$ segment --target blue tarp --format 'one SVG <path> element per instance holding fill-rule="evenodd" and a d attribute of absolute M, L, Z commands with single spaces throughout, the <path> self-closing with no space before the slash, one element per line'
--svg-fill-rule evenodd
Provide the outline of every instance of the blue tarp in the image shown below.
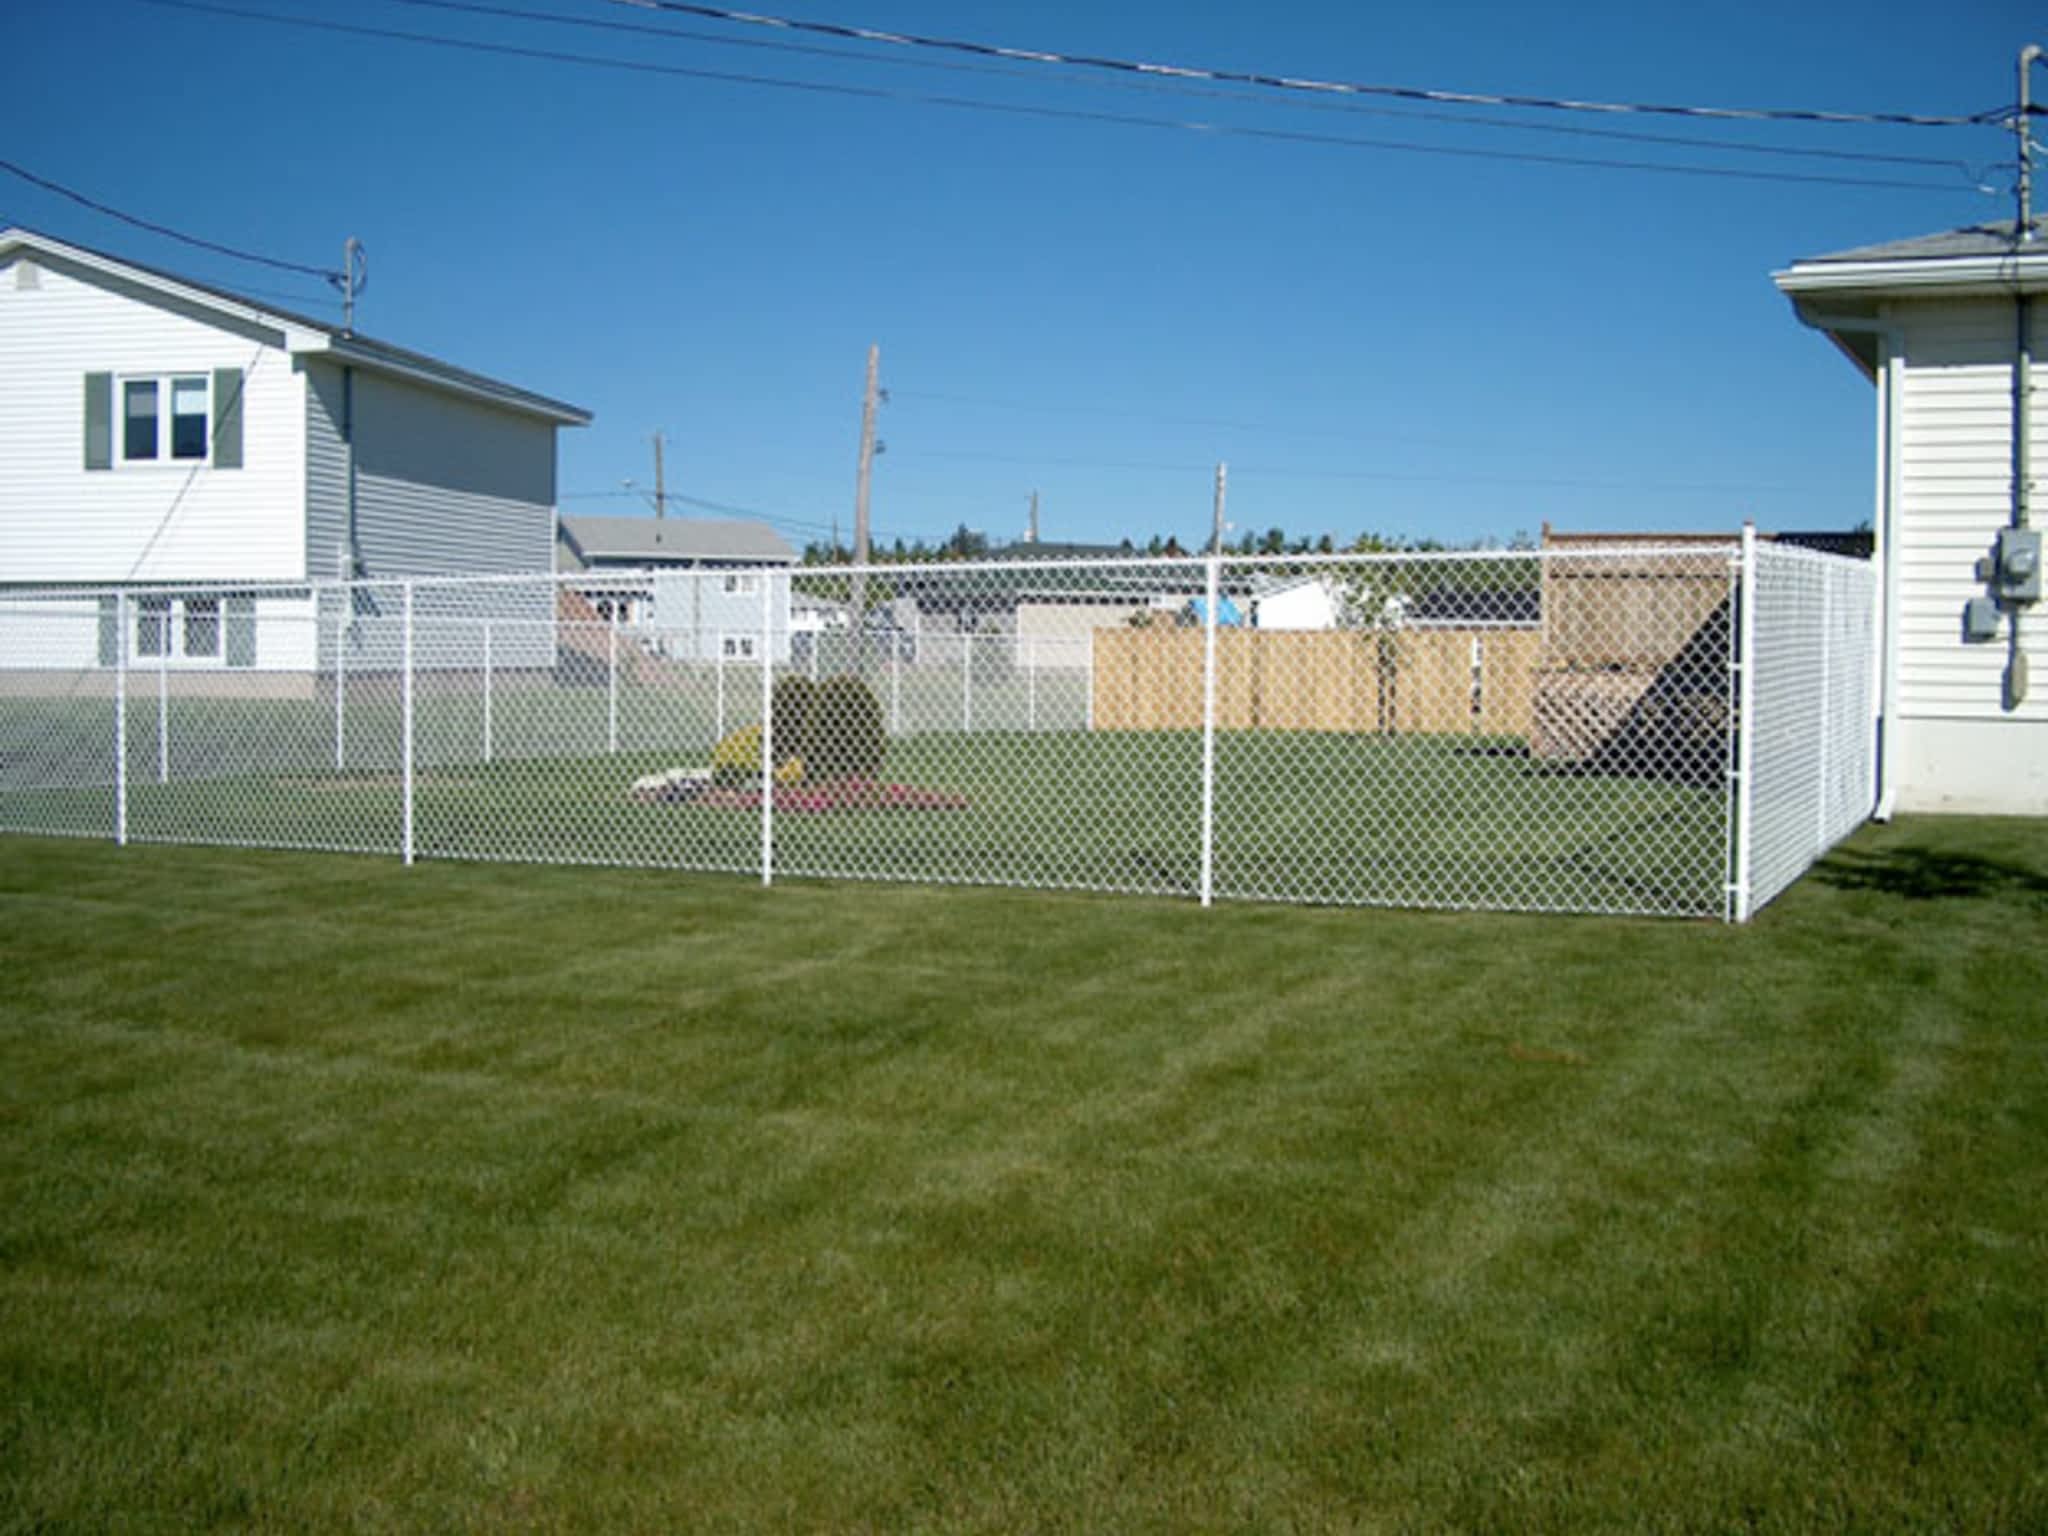
<path fill-rule="evenodd" d="M 1220 596 L 1216 620 L 1218 627 L 1242 627 L 1244 623 L 1242 614 L 1228 594 Z M 1206 598 L 1199 597 L 1190 599 L 1187 610 L 1194 624 L 1206 624 Z"/>

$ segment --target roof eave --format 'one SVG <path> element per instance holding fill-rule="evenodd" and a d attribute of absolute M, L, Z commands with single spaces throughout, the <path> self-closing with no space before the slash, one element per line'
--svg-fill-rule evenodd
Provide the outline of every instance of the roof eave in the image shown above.
<path fill-rule="evenodd" d="M 473 382 L 421 366 L 412 365 L 383 352 L 356 346 L 346 334 L 329 334 L 311 345 L 291 347 L 295 356 L 304 353 L 325 354 L 337 362 L 368 371 L 402 379 L 499 408 L 544 419 L 558 426 L 583 426 L 592 422 L 592 413 L 575 406 L 543 396 Z"/>
<path fill-rule="evenodd" d="M 1772 274 L 1774 284 L 1788 296 L 1828 293 L 1911 294 L 1918 296 L 2008 295 L 2048 291 L 2048 247 L 2039 251 L 1936 259 L 1800 262 Z"/>

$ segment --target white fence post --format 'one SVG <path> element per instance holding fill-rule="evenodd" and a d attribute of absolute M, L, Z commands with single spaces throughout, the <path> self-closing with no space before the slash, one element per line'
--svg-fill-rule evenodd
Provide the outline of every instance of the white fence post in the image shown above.
<path fill-rule="evenodd" d="M 1091 625 L 1088 635 L 1088 651 L 1086 662 L 1084 708 L 1084 727 L 1092 732 L 1094 726 L 1094 708 L 1096 647 L 1097 629 Z"/>
<path fill-rule="evenodd" d="M 619 614 L 618 598 L 612 600 L 608 633 L 608 685 L 607 752 L 615 755 L 618 750 L 618 648 Z"/>
<path fill-rule="evenodd" d="M 714 742 L 723 741 L 726 735 L 725 720 L 726 713 L 724 652 L 726 632 L 722 628 L 714 633 L 715 713 L 715 729 Z"/>
<path fill-rule="evenodd" d="M 126 694 L 129 614 L 127 593 L 116 595 L 116 615 L 115 738 L 114 742 L 115 764 L 115 839 L 117 846 L 125 846 L 127 841 L 127 787 Z"/>
<path fill-rule="evenodd" d="M 1037 712 L 1036 705 L 1037 689 L 1036 652 L 1035 642 L 1027 638 L 1025 645 L 1027 688 L 1027 730 L 1035 732 L 1037 727 Z"/>
<path fill-rule="evenodd" d="M 901 682 L 902 648 L 900 631 L 890 631 L 890 639 L 892 663 L 891 672 L 891 736 L 902 736 L 901 702 Z"/>
<path fill-rule="evenodd" d="M 334 767 L 338 775 L 345 771 L 345 738 L 346 649 L 349 620 L 353 606 L 353 588 L 345 584 L 337 589 L 338 603 L 335 627 L 334 681 L 335 685 L 334 716 Z"/>
<path fill-rule="evenodd" d="M 1213 894 L 1217 614 L 1220 588 L 1220 558 L 1213 553 L 1207 558 L 1204 642 L 1200 871 L 1199 900 L 1203 907 L 1211 906 Z"/>
<path fill-rule="evenodd" d="M 401 748 L 402 812 L 402 863 L 408 867 L 414 863 L 414 648 L 413 583 L 408 579 L 402 586 L 401 703 L 402 711 Z"/>
<path fill-rule="evenodd" d="M 492 763 L 494 754 L 493 723 L 493 634 L 491 620 L 485 619 L 482 628 L 482 657 L 483 679 L 482 714 L 482 749 L 484 764 Z"/>
<path fill-rule="evenodd" d="M 962 706 L 962 734 L 971 734 L 973 729 L 972 692 L 972 634 L 962 631 L 962 665 L 963 683 Z"/>
<path fill-rule="evenodd" d="M 1748 922 L 1752 914 L 1752 879 L 1754 828 L 1754 773 L 1756 738 L 1756 665 L 1757 550 L 1754 524 L 1745 522 L 1742 533 L 1738 587 L 1739 598 L 1737 727 L 1738 739 L 1734 913 L 1736 922 Z"/>
<path fill-rule="evenodd" d="M 168 783 L 168 664 L 169 640 L 167 615 L 166 627 L 159 649 L 157 735 L 157 781 L 160 785 Z"/>
<path fill-rule="evenodd" d="M 761 664 L 761 704 L 762 716 L 760 736 L 761 834 L 761 879 L 764 886 L 773 885 L 773 808 L 774 772 L 772 696 L 774 677 L 772 642 L 773 604 L 773 581 L 765 576 L 762 581 Z"/>
<path fill-rule="evenodd" d="M 1817 775 L 1816 858 L 1826 853 L 1828 847 L 1829 817 L 1828 794 L 1832 765 L 1830 755 L 1832 737 L 1830 713 L 1831 663 L 1832 659 L 1831 604 L 1833 577 L 1831 568 L 1824 564 L 1818 566 L 1821 579 L 1819 681 L 1820 703 L 1816 719 L 1816 743 L 1814 755 Z"/>

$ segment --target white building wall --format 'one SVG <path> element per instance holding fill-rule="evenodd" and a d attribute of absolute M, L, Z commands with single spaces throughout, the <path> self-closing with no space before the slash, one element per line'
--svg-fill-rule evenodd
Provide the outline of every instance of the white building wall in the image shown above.
<path fill-rule="evenodd" d="M 1335 599 L 1328 582 L 1318 579 L 1303 582 L 1259 596 L 1252 602 L 1256 626 L 1263 630 L 1288 631 L 1325 630 L 1336 627 L 1337 611 Z"/>
<path fill-rule="evenodd" d="M 791 656 L 790 575 L 785 571 L 741 570 L 709 568 L 655 573 L 652 578 L 653 601 L 647 623 L 658 632 L 657 645 L 662 654 L 676 660 L 754 659 L 760 656 L 764 611 L 759 581 L 769 582 L 770 632 L 774 662 L 785 665 Z M 734 654 L 728 656 L 725 641 L 732 639 Z M 743 589 L 727 591 L 729 584 Z"/>
<path fill-rule="evenodd" d="M 2009 298 L 1896 302 L 1885 313 L 1904 339 L 1896 407 L 1897 495 L 1891 557 L 1896 570 L 1898 626 L 1892 642 L 1897 667 L 1896 784 L 1901 809 L 2048 814 L 2048 604 L 2037 605 L 2022 617 L 2020 631 L 2034 681 L 2028 699 L 2012 710 L 2004 708 L 2002 683 L 2008 656 L 2006 641 L 1971 645 L 1961 639 L 1964 602 L 1986 590 L 1973 569 L 2011 517 L 2014 308 Z M 2036 385 L 2031 420 L 2038 502 L 2048 448 L 2048 390 Z M 2048 351 L 2048 303 L 2034 303 L 2033 341 L 2037 357 Z"/>
<path fill-rule="evenodd" d="M 0 583 L 259 580 L 303 578 L 303 383 L 274 333 L 237 330 L 135 297 L 108 278 L 87 276 L 44 257 L 17 253 L 0 264 L 0 510 Z M 209 373 L 222 367 L 244 370 L 243 468 L 226 469 L 162 462 L 89 471 L 84 468 L 84 378 L 89 373 Z M 119 433 L 118 382 L 114 426 Z"/>

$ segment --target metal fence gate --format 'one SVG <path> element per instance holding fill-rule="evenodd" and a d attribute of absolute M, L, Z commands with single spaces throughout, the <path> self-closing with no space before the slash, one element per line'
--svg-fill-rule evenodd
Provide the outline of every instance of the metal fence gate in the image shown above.
<path fill-rule="evenodd" d="M 1865 563 L 1746 539 L 1740 545 L 1456 553 L 750 568 L 0 594 L 0 831 L 499 861 L 650 866 L 776 876 L 994 884 L 1248 900 L 1746 918 L 1868 815 L 1873 792 L 1873 570 Z"/>

